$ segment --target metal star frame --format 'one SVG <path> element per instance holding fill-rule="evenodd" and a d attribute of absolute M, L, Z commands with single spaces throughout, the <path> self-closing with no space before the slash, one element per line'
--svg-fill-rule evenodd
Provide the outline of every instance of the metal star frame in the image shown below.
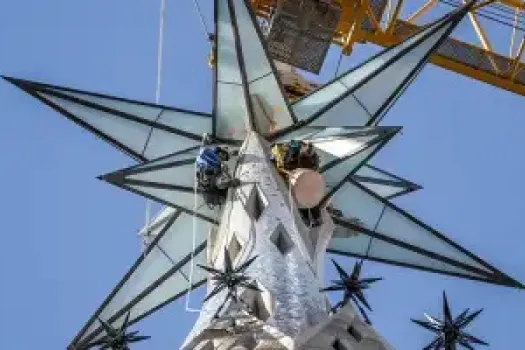
<path fill-rule="evenodd" d="M 455 318 L 452 317 L 445 292 L 443 292 L 443 320 L 438 320 L 438 319 L 425 314 L 428 321 L 412 320 L 416 324 L 431 331 L 437 335 L 435 339 L 424 348 L 426 350 L 436 349 L 455 350 L 457 345 L 461 345 L 467 349 L 474 349 L 471 344 L 475 344 L 488 346 L 489 344 L 470 334 L 465 332 L 463 329 L 479 316 L 483 309 L 477 311 L 469 314 L 469 309 L 465 310 Z"/>
<path fill-rule="evenodd" d="M 341 307 L 345 306 L 349 301 L 353 301 L 354 305 L 358 308 L 365 321 L 369 324 L 371 324 L 370 320 L 363 306 L 370 311 L 372 310 L 363 292 L 364 290 L 369 288 L 372 283 L 382 280 L 382 278 L 366 278 L 360 279 L 362 265 L 363 261 L 356 262 L 350 275 L 348 275 L 345 271 L 333 258 L 332 261 L 338 272 L 340 279 L 333 281 L 331 286 L 321 289 L 325 292 L 334 291 L 343 291 L 343 299 L 336 304 L 333 308 L 334 311 Z"/>
<path fill-rule="evenodd" d="M 391 198 L 407 194 L 421 188 L 413 183 L 369 164 L 371 159 L 401 128 L 378 126 L 387 112 L 419 74 L 430 57 L 464 17 L 473 3 L 459 9 L 430 24 L 401 43 L 383 51 L 292 104 L 288 101 L 248 0 L 215 0 L 215 25 L 213 107 L 212 113 L 197 112 L 10 77 L 3 78 L 139 162 L 135 166 L 101 177 L 114 185 L 167 205 L 147 229 L 155 238 L 71 342 L 72 349 L 101 339 L 105 329 L 96 319 L 101 318 L 114 325 L 122 323 L 129 313 L 129 325 L 139 321 L 207 281 L 203 270 L 190 275 L 192 261 L 205 265 L 208 230 L 219 223 L 220 210 L 208 208 L 199 196 L 194 200 L 194 161 L 204 132 L 209 134 L 220 144 L 239 147 L 248 129 L 257 132 L 269 142 L 280 142 L 292 139 L 301 139 L 312 143 L 320 157 L 320 170 L 330 188 L 322 203 L 329 203 L 343 215 L 333 215 L 335 229 L 328 248 L 329 253 L 360 258 L 425 271 L 515 288 L 524 286 L 436 230 L 390 202 Z M 194 246 L 187 234 L 194 222 L 196 237 Z M 275 128 L 269 130 L 268 119 Z M 256 118 L 263 113 L 268 118 Z"/>
<path fill-rule="evenodd" d="M 228 290 L 224 300 L 215 313 L 215 317 L 218 317 L 226 303 L 231 300 L 235 303 L 242 302 L 239 297 L 239 288 L 245 288 L 260 292 L 261 291 L 254 283 L 250 277 L 246 275 L 246 270 L 255 260 L 257 257 L 256 255 L 234 269 L 228 249 L 224 249 L 224 268 L 222 271 L 211 267 L 198 264 L 199 267 L 210 273 L 212 277 L 210 279 L 216 283 L 214 289 L 208 294 L 204 300 L 206 302 L 224 290 Z"/>
<path fill-rule="evenodd" d="M 138 335 L 139 331 L 127 332 L 127 330 L 130 314 L 129 311 L 122 325 L 118 329 L 113 327 L 112 325 L 103 320 L 98 317 L 98 320 L 104 329 L 106 335 L 102 338 L 88 345 L 89 348 L 96 346 L 100 346 L 101 350 L 107 349 L 116 350 L 129 350 L 128 344 L 135 343 L 150 339 L 150 336 L 142 336 Z"/>

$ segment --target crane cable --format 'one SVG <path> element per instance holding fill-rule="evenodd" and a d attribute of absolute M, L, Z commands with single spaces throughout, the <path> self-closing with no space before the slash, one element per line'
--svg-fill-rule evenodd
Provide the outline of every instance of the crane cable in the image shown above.
<path fill-rule="evenodd" d="M 159 105 L 161 91 L 162 77 L 162 67 L 164 36 L 164 30 L 166 2 L 165 0 L 160 0 L 159 21 L 159 34 L 158 43 L 157 66 L 157 77 L 155 99 L 155 103 Z M 151 200 L 147 199 L 146 201 L 145 216 L 146 236 L 148 236 L 150 228 L 151 220 Z M 197 0 L 193 0 L 196 9 L 202 26 L 208 39 L 209 33 L 207 27 L 202 11 Z"/>
<path fill-rule="evenodd" d="M 162 65 L 163 51 L 164 33 L 164 29 L 165 9 L 166 5 L 165 0 L 160 0 L 159 29 L 158 47 L 157 62 L 157 76 L 155 98 L 155 103 L 159 105 L 160 98 L 162 78 Z M 151 218 L 151 200 L 146 199 L 145 214 L 145 228 L 146 236 L 149 236 L 150 232 Z"/>
<path fill-rule="evenodd" d="M 200 309 L 194 309 L 190 307 L 191 292 L 193 288 L 194 265 L 195 265 L 194 261 L 195 257 L 197 228 L 197 219 L 196 215 L 198 207 L 198 202 L 197 198 L 198 194 L 198 181 L 196 175 L 194 178 L 194 198 L 192 218 L 192 247 L 189 264 L 190 264 L 190 269 L 188 283 L 188 288 L 186 292 L 185 299 L 185 311 L 190 312 L 200 312 Z M 197 171 L 197 166 L 195 163 L 195 168 L 194 175 Z"/>

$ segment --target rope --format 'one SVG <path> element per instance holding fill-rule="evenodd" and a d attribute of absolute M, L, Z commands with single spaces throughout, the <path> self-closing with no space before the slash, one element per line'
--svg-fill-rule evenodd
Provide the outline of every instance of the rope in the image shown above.
<path fill-rule="evenodd" d="M 165 0 L 160 0 L 160 4 L 159 35 L 158 44 L 157 67 L 157 77 L 155 99 L 155 103 L 159 105 L 161 88 L 162 68 L 163 46 L 164 36 L 164 29 L 165 7 Z M 149 236 L 149 233 L 151 221 L 151 202 L 148 198 L 146 201 L 145 213 L 145 217 L 146 235 Z"/>
<path fill-rule="evenodd" d="M 198 203 L 197 200 L 198 192 L 197 194 L 198 180 L 195 175 L 194 182 L 194 204 L 193 208 L 192 229 L 192 250 L 190 260 L 190 269 L 188 285 L 188 289 L 186 293 L 185 310 L 188 312 L 200 312 L 200 309 L 194 309 L 189 306 L 190 304 L 191 293 L 193 284 L 194 268 L 194 261 L 196 245 L 197 223 L 197 219 L 196 215 Z M 197 165 L 195 163 L 195 174 L 197 170 Z M 207 248 L 210 249 L 210 247 Z"/>
<path fill-rule="evenodd" d="M 161 85 L 162 69 L 163 48 L 164 34 L 165 7 L 165 0 L 161 0 L 160 9 L 160 15 L 159 34 L 158 49 L 157 72 L 157 77 L 156 94 L 155 101 L 157 105 L 160 100 Z"/>
<path fill-rule="evenodd" d="M 210 36 L 210 33 L 207 26 L 201 9 L 199 4 L 197 0 L 193 0 L 194 5 L 196 9 L 202 27 L 207 40 L 209 40 Z"/>
<path fill-rule="evenodd" d="M 197 224 L 197 219 L 196 215 L 198 207 L 198 180 L 196 175 L 194 178 L 194 184 L 193 188 L 194 192 L 193 215 L 192 220 L 192 250 L 190 258 L 190 271 L 189 276 L 188 287 L 185 298 L 185 310 L 188 312 L 200 312 L 202 309 L 195 309 L 190 307 L 191 292 L 193 284 L 194 268 L 195 262 L 194 262 L 196 246 Z M 204 134 L 202 140 L 202 145 L 200 146 L 205 146 L 206 142 L 206 134 Z M 194 174 L 197 174 L 197 163 L 195 163 L 194 168 Z M 208 245 L 207 249 L 209 250 L 210 246 Z"/>

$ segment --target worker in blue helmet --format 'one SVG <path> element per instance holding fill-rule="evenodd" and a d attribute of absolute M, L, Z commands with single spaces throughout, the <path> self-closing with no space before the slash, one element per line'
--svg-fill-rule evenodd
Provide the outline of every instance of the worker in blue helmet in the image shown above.
<path fill-rule="evenodd" d="M 198 189 L 205 197 L 207 203 L 213 205 L 222 204 L 225 198 L 229 187 L 233 187 L 238 185 L 239 181 L 235 179 L 229 174 L 228 167 L 226 163 L 230 158 L 230 153 L 226 148 L 214 145 L 208 145 L 211 141 L 206 134 L 204 143 L 196 159 L 196 173 Z"/>
<path fill-rule="evenodd" d="M 218 146 L 212 147 L 208 147 L 204 146 L 206 147 L 202 147 L 197 157 L 196 162 L 197 169 L 201 170 L 210 170 L 214 172 L 218 172 L 221 170 L 223 161 L 229 161 L 229 155 L 227 151 Z"/>

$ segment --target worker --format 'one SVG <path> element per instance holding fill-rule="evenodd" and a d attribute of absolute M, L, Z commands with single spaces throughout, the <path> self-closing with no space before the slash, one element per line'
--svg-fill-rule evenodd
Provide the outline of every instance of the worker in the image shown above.
<path fill-rule="evenodd" d="M 297 140 L 292 140 L 286 143 L 280 143 L 272 145 L 271 150 L 272 155 L 271 158 L 280 174 L 287 180 L 293 171 L 300 168 L 305 169 L 319 170 L 319 158 L 312 144 L 313 143 Z M 321 211 L 319 206 L 311 208 L 298 208 L 301 217 L 307 226 L 311 227 L 315 227 L 322 224 L 321 217 Z"/>
<path fill-rule="evenodd" d="M 276 167 L 280 170 L 285 168 L 285 163 L 284 163 L 286 155 L 288 151 L 288 145 L 283 143 L 278 143 L 271 146 L 271 159 L 274 163 Z"/>
<path fill-rule="evenodd" d="M 300 153 L 302 146 L 302 141 L 292 140 L 288 143 L 287 152 L 284 161 L 287 166 L 288 167 L 295 166 L 298 162 Z"/>
<path fill-rule="evenodd" d="M 229 173 L 226 162 L 229 160 L 230 154 L 226 148 L 204 144 L 199 153 L 196 159 L 196 174 L 198 189 L 205 197 L 205 201 L 210 205 L 219 205 L 223 203 L 226 197 L 228 188 L 237 186 L 239 183 L 238 179 L 233 178 Z"/>
<path fill-rule="evenodd" d="M 282 174 L 286 174 L 289 172 L 299 168 L 318 170 L 319 166 L 319 158 L 311 143 L 297 140 L 292 140 L 287 143 L 282 143 L 274 144 L 271 149 L 272 158 L 277 168 Z"/>
<path fill-rule="evenodd" d="M 301 147 L 298 158 L 298 166 L 301 168 L 305 168 L 315 170 L 319 170 L 319 157 L 315 151 L 312 143 L 302 142 Z"/>

